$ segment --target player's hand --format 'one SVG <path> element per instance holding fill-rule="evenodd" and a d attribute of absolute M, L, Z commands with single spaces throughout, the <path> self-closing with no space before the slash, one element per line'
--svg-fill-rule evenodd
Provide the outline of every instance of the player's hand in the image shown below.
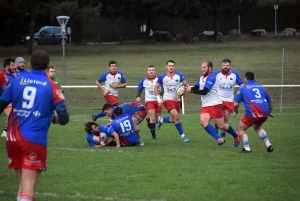
<path fill-rule="evenodd" d="M 269 116 L 273 118 L 276 116 L 272 113 L 269 113 Z"/>
<path fill-rule="evenodd" d="M 137 97 L 136 99 L 136 103 L 137 101 L 139 103 L 140 101 L 140 97 Z"/>
<path fill-rule="evenodd" d="M 101 141 L 100 144 L 101 147 L 104 147 L 105 146 L 105 142 L 103 141 Z"/>
<path fill-rule="evenodd" d="M 189 87 L 186 87 L 185 91 L 184 89 L 184 94 L 190 93 L 191 91 L 191 87 L 187 86 Z"/>
<path fill-rule="evenodd" d="M 105 90 L 103 93 L 103 95 L 107 95 L 111 92 L 109 90 Z"/>
<path fill-rule="evenodd" d="M 110 122 L 105 125 L 108 127 L 110 127 L 111 122 L 110 124 Z"/>
<path fill-rule="evenodd" d="M 233 112 L 232 115 L 234 117 L 238 114 L 235 112 Z"/>
<path fill-rule="evenodd" d="M 111 87 L 115 89 L 118 88 L 118 85 L 114 83 L 113 84 L 112 82 Z"/>

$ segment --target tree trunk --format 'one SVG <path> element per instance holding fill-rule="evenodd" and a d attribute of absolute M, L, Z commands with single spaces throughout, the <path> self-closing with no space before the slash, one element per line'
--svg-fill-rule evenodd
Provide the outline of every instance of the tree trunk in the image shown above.
<path fill-rule="evenodd" d="M 81 44 L 83 37 L 83 28 L 81 20 L 77 19 L 73 21 L 75 22 L 74 23 L 72 29 L 72 41 L 74 41 L 76 45 Z"/>
<path fill-rule="evenodd" d="M 28 45 L 28 55 L 32 55 L 33 51 L 34 40 L 35 26 L 35 20 L 32 14 L 31 13 L 30 26 L 29 33 L 30 39 Z"/>
<path fill-rule="evenodd" d="M 214 35 L 213 40 L 216 41 L 218 40 L 219 26 L 218 22 L 219 24 L 218 14 L 218 10 L 216 8 L 213 10 L 213 14 L 214 18 L 213 20 L 214 22 Z"/>
<path fill-rule="evenodd" d="M 189 44 L 193 44 L 193 19 L 191 18 L 189 18 Z"/>
<path fill-rule="evenodd" d="M 152 27 L 152 8 L 150 3 L 148 3 L 147 6 L 147 13 L 146 26 L 146 30 L 144 38 L 145 41 L 149 41 L 150 39 L 150 31 Z"/>

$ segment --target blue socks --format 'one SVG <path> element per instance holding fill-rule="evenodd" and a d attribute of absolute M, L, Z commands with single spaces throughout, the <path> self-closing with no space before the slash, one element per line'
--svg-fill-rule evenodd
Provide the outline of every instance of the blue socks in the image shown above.
<path fill-rule="evenodd" d="M 220 137 L 213 126 L 210 124 L 208 124 L 205 128 L 206 131 L 213 137 L 214 137 L 217 141 Z"/>

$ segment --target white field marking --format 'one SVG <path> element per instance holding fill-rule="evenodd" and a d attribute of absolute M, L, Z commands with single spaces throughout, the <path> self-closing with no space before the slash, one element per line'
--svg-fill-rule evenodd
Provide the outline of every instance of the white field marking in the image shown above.
<path fill-rule="evenodd" d="M 98 151 L 111 152 L 111 150 L 110 149 L 98 148 L 84 149 L 72 148 L 56 147 L 48 147 L 48 149 L 56 149 L 61 150 L 76 151 L 82 151 L 91 152 Z M 124 152 L 121 150 L 116 150 L 119 152 Z M 113 146 L 112 148 L 114 148 Z M 120 149 L 119 147 L 118 149 Z"/>
<path fill-rule="evenodd" d="M 72 195 L 65 195 L 67 194 L 60 195 L 54 192 L 36 192 L 35 194 L 37 195 L 49 197 L 56 197 L 56 198 L 65 196 L 63 197 L 77 198 L 91 200 L 115 200 L 132 201 L 167 201 L 165 200 L 150 199 L 150 200 L 145 199 L 141 199 L 123 198 L 113 197 L 109 197 L 99 196 L 101 195 L 95 196 L 85 195 L 84 193 L 76 192 L 76 194 Z M 7 192 L 0 190 L 0 194 L 17 194 L 17 192 L 12 192 L 14 191 L 8 192 Z"/>

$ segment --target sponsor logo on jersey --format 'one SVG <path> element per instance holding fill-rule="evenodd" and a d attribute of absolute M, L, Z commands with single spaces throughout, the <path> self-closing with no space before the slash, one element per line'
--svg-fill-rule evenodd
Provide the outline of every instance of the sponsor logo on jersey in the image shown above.
<path fill-rule="evenodd" d="M 64 96 L 62 92 L 63 91 L 59 89 L 59 90 L 56 91 L 56 93 L 59 97 L 60 98 L 64 100 L 65 100 Z"/>
<path fill-rule="evenodd" d="M 37 156 L 35 152 L 31 152 L 29 155 L 30 160 L 35 160 Z"/>
<path fill-rule="evenodd" d="M 35 79 L 23 78 L 23 76 L 20 82 L 20 85 L 33 84 L 45 86 L 47 85 L 47 82 L 40 81 Z"/>
<path fill-rule="evenodd" d="M 34 110 L 33 115 L 37 117 L 41 116 L 41 113 L 39 111 L 35 111 Z"/>

